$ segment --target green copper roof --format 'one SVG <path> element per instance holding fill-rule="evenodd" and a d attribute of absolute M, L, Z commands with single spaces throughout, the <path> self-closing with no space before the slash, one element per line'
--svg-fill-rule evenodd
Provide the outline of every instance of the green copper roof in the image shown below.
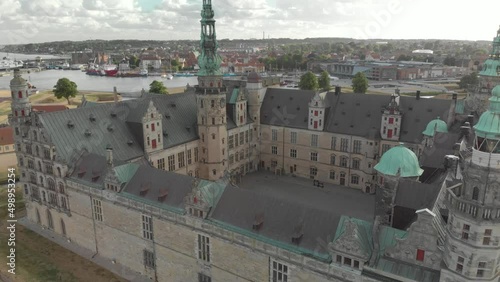
<path fill-rule="evenodd" d="M 483 68 L 479 75 L 484 76 L 491 76 L 495 77 L 500 76 L 500 60 L 496 59 L 487 59 L 483 65 Z"/>
<path fill-rule="evenodd" d="M 234 88 L 232 92 L 231 97 L 229 103 L 230 104 L 235 104 L 237 100 L 238 96 L 239 89 L 238 88 Z"/>
<path fill-rule="evenodd" d="M 203 8 L 201 12 L 202 19 L 201 20 L 201 38 L 200 42 L 201 52 L 198 58 L 198 63 L 199 67 L 198 76 L 221 76 L 222 74 L 220 67 L 222 60 L 221 56 L 217 53 L 218 45 L 216 38 L 215 23 L 214 16 L 214 12 L 212 9 L 211 0 L 204 0 L 203 3 Z"/>
<path fill-rule="evenodd" d="M 117 177 L 121 183 L 125 183 L 129 181 L 134 175 L 139 167 L 139 165 L 137 164 L 129 163 L 119 166 L 115 167 L 114 169 Z"/>
<path fill-rule="evenodd" d="M 216 206 L 224 191 L 226 186 L 228 186 L 224 183 L 215 182 L 204 180 L 200 180 L 199 185 L 198 183 L 198 188 L 202 195 L 203 199 L 207 202 L 208 202 L 211 207 L 215 207 Z"/>
<path fill-rule="evenodd" d="M 355 224 L 355 229 L 354 236 L 357 240 L 358 245 L 363 252 L 369 257 L 371 255 L 373 247 L 373 236 L 372 234 L 373 224 L 369 222 L 360 219 L 347 217 L 349 216 L 342 215 L 339 221 L 335 235 L 333 241 L 334 242 L 340 238 L 346 231 L 346 229 L 348 222 Z"/>
<path fill-rule="evenodd" d="M 448 131 L 447 124 L 442 120 L 438 117 L 438 118 L 429 122 L 423 134 L 427 136 L 434 136 L 434 133 L 437 132 L 447 133 Z"/>
<path fill-rule="evenodd" d="M 410 150 L 401 144 L 401 145 L 392 148 L 385 153 L 384 153 L 379 162 L 374 168 L 378 172 L 385 175 L 395 176 L 399 174 L 402 177 L 416 177 L 421 175 L 423 171 L 420 167 L 417 156 Z"/>
<path fill-rule="evenodd" d="M 483 138 L 495 139 L 500 140 L 500 85 L 497 85 L 492 91 L 492 97 L 489 99 L 490 103 L 488 111 L 484 112 L 481 116 L 478 123 L 474 127 L 476 135 Z"/>

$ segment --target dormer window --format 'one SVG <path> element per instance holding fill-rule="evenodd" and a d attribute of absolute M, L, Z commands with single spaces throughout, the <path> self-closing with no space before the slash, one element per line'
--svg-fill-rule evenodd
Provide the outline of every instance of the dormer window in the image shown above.
<path fill-rule="evenodd" d="M 154 114 L 152 112 L 151 114 L 151 118 L 154 118 Z"/>
<path fill-rule="evenodd" d="M 151 125 L 151 131 L 155 131 L 155 125 L 153 122 Z"/>

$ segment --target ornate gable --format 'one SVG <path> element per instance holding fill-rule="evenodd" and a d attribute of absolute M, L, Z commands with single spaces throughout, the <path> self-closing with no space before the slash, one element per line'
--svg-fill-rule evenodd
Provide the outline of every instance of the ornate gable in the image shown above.
<path fill-rule="evenodd" d="M 365 223 L 357 222 L 346 217 L 339 225 L 338 229 L 340 229 L 341 235 L 337 234 L 336 239 L 328 245 L 331 252 L 340 252 L 350 256 L 360 258 L 364 261 L 368 261 L 371 255 L 373 248 L 371 233 L 371 228 L 369 223 Z"/>

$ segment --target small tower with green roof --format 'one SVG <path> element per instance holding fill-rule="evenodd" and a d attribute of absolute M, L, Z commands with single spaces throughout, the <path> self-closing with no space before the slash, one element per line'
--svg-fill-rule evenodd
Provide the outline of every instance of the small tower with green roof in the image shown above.
<path fill-rule="evenodd" d="M 434 139 L 435 133 L 439 132 L 442 133 L 447 133 L 448 131 L 448 127 L 445 121 L 441 120 L 439 116 L 437 118 L 429 122 L 426 128 L 422 133 L 424 137 L 423 140 L 423 145 L 427 147 L 432 147 Z"/>
<path fill-rule="evenodd" d="M 485 91 L 489 93 L 494 85 L 500 84 L 500 27 L 496 36 L 493 40 L 492 46 L 492 50 L 490 54 L 488 59 L 484 63 L 481 72 L 478 73 L 481 79 L 481 91 Z"/>
<path fill-rule="evenodd" d="M 402 143 L 400 145 L 392 148 L 383 154 L 379 162 L 374 168 L 378 174 L 378 179 L 376 189 L 375 216 L 380 216 L 382 224 L 388 225 L 392 225 L 392 214 L 398 183 L 401 178 L 411 179 L 417 181 L 423 171 L 420 167 L 418 159 L 414 152 L 407 148 Z"/>

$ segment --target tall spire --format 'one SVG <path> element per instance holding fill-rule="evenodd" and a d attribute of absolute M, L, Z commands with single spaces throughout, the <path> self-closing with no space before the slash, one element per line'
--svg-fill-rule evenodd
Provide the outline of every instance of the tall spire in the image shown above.
<path fill-rule="evenodd" d="M 222 60 L 220 56 L 217 52 L 218 46 L 216 39 L 215 23 L 214 16 L 214 12 L 212 9 L 211 0 L 203 0 L 203 8 L 201 12 L 202 19 L 201 20 L 201 39 L 200 41 L 201 53 L 198 58 L 199 69 L 198 76 L 218 76 L 222 75 L 220 67 Z"/>

